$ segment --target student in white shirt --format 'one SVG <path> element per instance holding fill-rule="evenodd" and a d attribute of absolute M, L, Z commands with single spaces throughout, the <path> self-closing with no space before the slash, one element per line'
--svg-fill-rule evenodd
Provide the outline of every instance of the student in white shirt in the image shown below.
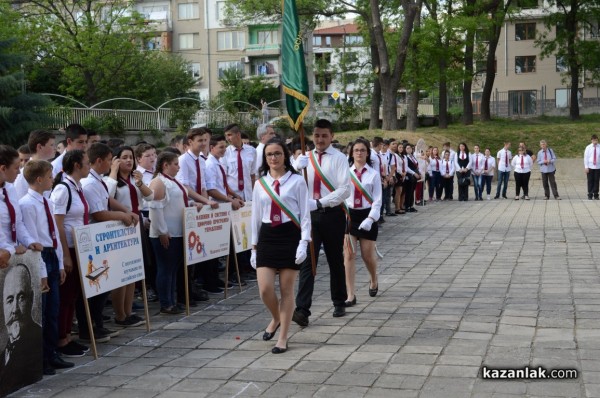
<path fill-rule="evenodd" d="M 72 233 L 72 228 L 89 224 L 89 207 L 82 190 L 80 180 L 88 175 L 90 170 L 90 163 L 87 154 L 82 150 L 77 149 L 66 152 L 63 161 L 63 171 L 56 175 L 50 201 L 53 206 L 53 211 L 63 252 L 63 262 L 66 275 L 65 281 L 60 287 L 59 333 L 57 347 L 58 352 L 67 357 L 80 357 L 85 355 L 89 348 L 72 340 L 71 335 L 72 322 L 75 311 L 75 304 L 81 293 L 81 288 L 79 271 Z"/>
<path fill-rule="evenodd" d="M 86 129 L 82 126 L 78 124 L 72 124 L 67 126 L 65 130 L 65 137 L 67 144 L 65 149 L 62 154 L 52 161 L 53 169 L 53 176 L 56 176 L 63 168 L 63 158 L 67 152 L 76 149 L 85 151 L 87 148 L 87 133 Z"/>
<path fill-rule="evenodd" d="M 491 156 L 490 148 L 485 148 L 484 160 L 483 179 L 483 183 L 486 186 L 487 200 L 491 200 L 491 191 L 492 181 L 494 174 L 496 166 L 495 158 Z"/>
<path fill-rule="evenodd" d="M 442 182 L 441 182 L 444 193 L 443 201 L 449 200 L 453 200 L 453 184 L 455 169 L 455 163 L 450 160 L 450 153 L 447 149 L 443 154 L 444 156 L 442 160 L 440 165 L 441 171 Z"/>
<path fill-rule="evenodd" d="M 483 180 L 484 162 L 484 154 L 480 153 L 480 149 L 479 145 L 473 145 L 474 152 L 471 156 L 471 162 L 472 174 L 474 186 L 475 200 L 482 200 L 483 185 L 482 184 Z"/>
<path fill-rule="evenodd" d="M 459 145 L 457 154 L 455 160 L 455 166 L 458 183 L 458 201 L 468 201 L 468 190 L 470 181 L 471 167 L 471 161 L 468 148 L 465 142 L 461 142 Z"/>
<path fill-rule="evenodd" d="M 361 256 L 366 266 L 370 276 L 369 295 L 374 298 L 378 291 L 376 244 L 378 233 L 378 220 L 382 203 L 382 189 L 378 173 L 370 167 L 370 157 L 369 144 L 367 140 L 358 138 L 350 148 L 349 155 L 350 175 L 352 183 L 350 196 L 345 201 L 350 210 L 351 227 L 347 238 L 351 241 L 352 251 L 346 244 L 344 248 L 344 260 L 346 280 L 347 298 L 345 304 L 347 308 L 356 304 L 355 283 L 356 266 L 355 261 L 356 254 L 354 249 L 360 241 Z"/>
<path fill-rule="evenodd" d="M 407 175 L 406 166 L 406 161 L 404 147 L 403 143 L 400 142 L 397 144 L 396 159 L 398 161 L 397 168 L 396 180 L 394 196 L 395 214 L 405 214 L 404 203 L 405 198 L 404 183 Z"/>
<path fill-rule="evenodd" d="M 585 148 L 584 155 L 584 168 L 587 179 L 587 191 L 589 200 L 595 199 L 596 200 L 600 199 L 599 193 L 600 177 L 600 147 L 598 144 L 598 136 L 594 133 L 591 137 L 591 143 Z"/>
<path fill-rule="evenodd" d="M 289 160 L 290 155 L 286 146 L 281 140 L 274 138 L 265 145 L 263 156 L 263 163 L 259 172 L 260 179 L 255 183 L 252 199 L 252 249 L 251 264 L 256 266 L 260 296 L 273 318 L 263 334 L 263 341 L 271 340 L 279 327 L 282 327 L 277 342 L 271 351 L 276 355 L 287 351 L 288 332 L 294 310 L 294 286 L 301 266 L 307 258 L 307 247 L 310 240 L 311 221 L 308 203 L 308 190 L 304 179 L 293 169 Z M 278 273 L 281 299 L 278 299 L 275 290 L 275 280 Z"/>
<path fill-rule="evenodd" d="M 439 155 L 439 151 L 438 147 L 433 147 L 431 150 L 431 155 L 429 161 L 429 165 L 428 170 L 430 178 L 429 195 L 429 201 L 437 200 L 441 199 L 442 184 L 441 177 L 441 162 L 442 160 Z"/>
<path fill-rule="evenodd" d="M 47 161 L 53 158 L 55 154 L 54 146 L 55 140 L 55 135 L 45 130 L 35 130 L 30 133 L 28 140 L 28 144 L 31 154 L 31 160 L 43 160 Z M 14 185 L 15 189 L 19 198 L 21 198 L 26 195 L 29 189 L 29 185 L 25 179 L 22 173 L 17 176 Z"/>
<path fill-rule="evenodd" d="M 502 197 L 506 199 L 507 198 L 506 193 L 511 170 L 511 166 L 512 154 L 509 149 L 512 144 L 508 141 L 504 141 L 504 147 L 497 154 L 497 161 L 498 177 L 497 190 L 494 199 L 498 199 L 500 196 L 501 188 L 503 185 L 502 192 Z"/>
<path fill-rule="evenodd" d="M 528 186 L 531 173 L 531 168 L 533 165 L 533 161 L 531 157 L 526 153 L 524 147 L 519 147 L 517 156 L 513 157 L 512 164 L 514 171 L 515 180 L 516 186 L 516 195 L 515 200 L 519 200 L 520 190 L 523 189 L 523 198 L 526 200 L 530 200 L 529 195 L 528 197 L 529 186 Z"/>
<path fill-rule="evenodd" d="M 276 136 L 275 130 L 273 125 L 264 124 L 260 124 L 257 129 L 256 135 L 259 142 L 256 148 L 256 155 L 257 153 L 256 162 L 256 170 L 255 174 L 258 175 L 258 171 L 262 165 L 263 155 L 263 151 L 266 143 Z"/>

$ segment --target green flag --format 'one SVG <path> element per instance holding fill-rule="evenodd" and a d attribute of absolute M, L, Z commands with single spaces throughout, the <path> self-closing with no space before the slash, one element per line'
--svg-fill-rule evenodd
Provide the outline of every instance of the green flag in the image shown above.
<path fill-rule="evenodd" d="M 309 109 L 308 87 L 302 37 L 300 31 L 295 0 L 282 0 L 283 27 L 282 44 L 282 80 L 284 91 L 286 95 L 286 102 L 288 114 L 292 128 L 297 131 Z"/>

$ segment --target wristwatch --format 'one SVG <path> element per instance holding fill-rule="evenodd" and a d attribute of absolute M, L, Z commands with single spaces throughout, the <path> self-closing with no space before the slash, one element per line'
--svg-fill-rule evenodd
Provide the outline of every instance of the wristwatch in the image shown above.
<path fill-rule="evenodd" d="M 137 183 L 135 183 L 136 187 L 138 187 L 138 188 L 142 186 L 143 184 L 143 182 L 141 181 Z"/>
<path fill-rule="evenodd" d="M 323 212 L 324 210 L 322 205 L 319 199 L 316 200 L 317 210 Z"/>

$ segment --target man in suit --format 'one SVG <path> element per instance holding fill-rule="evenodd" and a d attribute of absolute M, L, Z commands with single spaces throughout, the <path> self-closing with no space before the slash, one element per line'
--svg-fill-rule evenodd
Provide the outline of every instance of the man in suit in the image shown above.
<path fill-rule="evenodd" d="M 17 389 L 41 379 L 42 369 L 42 328 L 31 318 L 34 297 L 30 271 L 22 263 L 10 268 L 6 273 L 3 290 L 3 310 L 8 339 L 7 345 L 0 354 L 0 396 L 3 396 Z"/>

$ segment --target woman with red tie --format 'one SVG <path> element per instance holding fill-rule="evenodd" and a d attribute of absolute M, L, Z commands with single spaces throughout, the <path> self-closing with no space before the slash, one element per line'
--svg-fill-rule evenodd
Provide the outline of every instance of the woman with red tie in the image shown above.
<path fill-rule="evenodd" d="M 512 165 L 514 169 L 514 173 L 516 186 L 516 195 L 515 200 L 519 200 L 520 193 L 521 187 L 523 190 L 523 200 L 530 200 L 528 193 L 528 186 L 531 173 L 531 169 L 533 164 L 533 160 L 526 152 L 525 147 L 519 147 L 518 153 L 512 160 Z"/>
<path fill-rule="evenodd" d="M 490 148 L 485 148 L 484 157 L 484 163 L 482 189 L 485 184 L 487 196 L 487 200 L 491 200 L 491 190 L 492 180 L 495 172 L 496 166 L 496 162 L 495 158 L 491 156 Z"/>
<path fill-rule="evenodd" d="M 442 183 L 441 181 L 440 197 L 441 199 L 441 191 L 444 190 L 444 201 L 449 200 L 454 200 L 452 195 L 453 191 L 453 184 L 455 168 L 454 162 L 450 158 L 450 153 L 447 149 L 443 154 L 443 158 L 440 165 L 441 171 Z"/>
<path fill-rule="evenodd" d="M 405 181 L 404 189 L 406 193 L 405 194 L 404 206 L 406 212 L 418 212 L 414 207 L 415 190 L 417 183 L 421 177 L 419 170 L 419 166 L 418 161 L 413 154 L 413 146 L 409 144 L 405 144 L 406 157 L 405 155 L 407 177 Z"/>
<path fill-rule="evenodd" d="M 382 200 L 382 187 L 378 173 L 371 166 L 369 144 L 367 140 L 359 138 L 352 145 L 349 152 L 350 177 L 352 185 L 351 194 L 346 200 L 350 213 L 351 226 L 348 238 L 351 242 L 352 250 L 345 245 L 344 250 L 344 260 L 346 279 L 346 286 L 348 297 L 345 303 L 348 308 L 356 304 L 355 285 L 355 275 L 356 271 L 355 262 L 355 250 L 358 240 L 361 250 L 361 256 L 366 266 L 370 276 L 369 295 L 374 298 L 378 291 L 377 268 L 377 258 L 375 248 L 378 232 L 378 221 Z"/>
<path fill-rule="evenodd" d="M 459 143 L 459 150 L 456 157 L 455 162 L 455 166 L 458 183 L 458 201 L 468 201 L 468 191 L 471 173 L 471 159 L 468 148 L 465 142 Z"/>
<path fill-rule="evenodd" d="M 89 207 L 84 195 L 80 180 L 88 176 L 90 169 L 90 162 L 86 153 L 81 150 L 70 150 L 65 155 L 62 162 L 62 171 L 57 174 L 54 181 L 54 186 L 50 198 L 53 205 L 53 211 L 63 252 L 63 260 L 66 277 L 65 281 L 60 287 L 59 328 L 59 338 L 56 350 L 66 357 L 82 357 L 90 348 L 71 340 L 71 329 L 75 308 L 76 301 L 81 293 L 81 286 L 79 272 L 79 268 L 77 264 L 72 229 L 89 223 Z"/>
<path fill-rule="evenodd" d="M 251 264 L 257 271 L 258 283 L 260 296 L 272 317 L 261 338 L 267 342 L 273 338 L 277 330 L 282 327 L 276 345 L 270 350 L 274 354 L 281 354 L 288 350 L 288 332 L 294 311 L 294 287 L 300 267 L 307 257 L 307 247 L 311 237 L 311 221 L 308 200 L 308 189 L 305 181 L 291 166 L 289 149 L 279 138 L 272 138 L 264 147 L 262 164 L 259 170 L 259 179 L 255 182 L 252 198 L 252 241 Z M 281 299 L 278 299 L 275 289 L 275 280 L 278 273 Z"/>
<path fill-rule="evenodd" d="M 142 172 L 136 170 L 136 165 L 133 148 L 127 146 L 122 146 L 113 151 L 115 157 L 113 161 L 119 167 L 112 167 L 110 175 L 104 178 L 106 184 L 110 187 L 109 195 L 113 197 L 129 211 L 139 215 L 141 221 L 141 217 L 142 200 L 151 201 L 153 198 L 153 193 L 148 186 L 144 185 Z M 115 323 L 120 326 L 127 327 L 140 325 L 144 319 L 134 314 L 132 308 L 134 299 L 135 287 L 133 283 L 112 291 L 111 296 L 112 303 L 115 314 Z"/>
<path fill-rule="evenodd" d="M 431 150 L 428 169 L 430 185 L 429 183 L 429 201 L 437 200 L 441 200 L 441 193 L 442 189 L 441 180 L 441 174 L 440 170 L 441 164 L 441 159 L 439 155 L 439 151 L 438 147 L 433 147 Z"/>

